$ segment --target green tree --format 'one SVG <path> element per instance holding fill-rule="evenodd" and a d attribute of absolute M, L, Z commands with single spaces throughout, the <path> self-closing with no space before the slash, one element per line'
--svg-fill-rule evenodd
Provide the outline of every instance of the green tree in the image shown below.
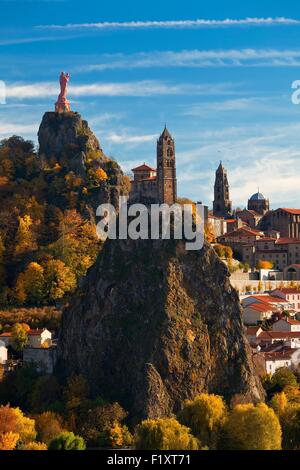
<path fill-rule="evenodd" d="M 196 438 L 190 433 L 190 429 L 182 425 L 174 418 L 162 418 L 154 420 L 149 419 L 144 421 L 137 426 L 135 436 L 135 445 L 138 450 L 195 450 L 199 449 L 199 444 Z"/>
<path fill-rule="evenodd" d="M 282 434 L 279 421 L 273 409 L 262 403 L 255 406 L 252 404 L 237 405 L 230 414 L 224 428 L 225 432 L 224 439 L 220 447 L 233 450 L 281 450 L 281 438 Z"/>
<path fill-rule="evenodd" d="M 63 432 L 55 438 L 49 443 L 48 450 L 85 450 L 86 447 L 84 439 L 82 437 L 74 435 L 74 433 L 72 432 Z"/>
<path fill-rule="evenodd" d="M 216 448 L 219 437 L 219 434 L 226 420 L 227 410 L 224 400 L 219 395 L 207 394 L 204 393 L 197 396 L 192 400 L 185 401 L 182 410 L 178 416 L 179 421 L 186 426 L 190 427 L 193 433 L 199 440 L 202 446 L 207 446 L 211 449 Z"/>
<path fill-rule="evenodd" d="M 271 392 L 276 393 L 274 392 L 279 392 L 283 391 L 285 387 L 289 386 L 293 387 L 297 387 L 297 381 L 296 377 L 290 369 L 286 368 L 279 368 L 273 375 L 271 379 Z"/>

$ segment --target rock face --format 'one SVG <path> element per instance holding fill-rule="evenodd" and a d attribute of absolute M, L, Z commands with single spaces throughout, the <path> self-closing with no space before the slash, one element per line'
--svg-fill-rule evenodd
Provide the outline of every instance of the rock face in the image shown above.
<path fill-rule="evenodd" d="M 237 395 L 244 400 L 259 400 L 263 398 L 262 388 L 254 374 L 248 343 L 244 335 L 241 317 L 241 310 L 237 293 L 230 285 L 228 270 L 208 244 L 200 252 L 186 252 L 182 241 L 120 240 L 111 240 L 106 243 L 96 263 L 90 270 L 83 284 L 68 308 L 64 311 L 58 347 L 58 371 L 66 376 L 75 373 L 83 374 L 88 380 L 93 395 L 99 395 L 109 400 L 116 400 L 130 412 L 132 423 L 144 418 L 164 416 L 177 411 L 184 400 L 204 391 L 219 393 L 230 399 Z"/>
<path fill-rule="evenodd" d="M 67 164 L 73 171 L 82 173 L 86 168 L 85 164 L 87 160 L 87 155 L 89 151 L 99 151 L 99 158 L 104 156 L 103 152 L 100 146 L 99 142 L 90 129 L 87 122 L 81 118 L 80 114 L 75 112 L 62 113 L 48 112 L 44 114 L 38 133 L 39 145 L 39 154 L 45 163 L 49 163 L 54 156 L 59 163 Z M 71 156 L 68 160 L 64 158 L 68 150 L 72 150 Z"/>
<path fill-rule="evenodd" d="M 46 112 L 43 117 L 38 133 L 39 147 L 39 155 L 43 168 L 52 168 L 57 164 L 62 168 L 62 172 L 66 174 L 71 172 L 75 175 L 81 177 L 89 188 L 89 201 L 94 210 L 101 203 L 110 202 L 117 207 L 120 192 L 126 191 L 124 180 L 124 176 L 118 164 L 113 160 L 105 156 L 98 140 L 89 127 L 87 121 L 83 120 L 79 113 L 75 112 L 58 113 L 56 112 Z M 102 169 L 106 172 L 108 179 L 97 186 L 90 185 L 91 176 L 97 169 Z"/>

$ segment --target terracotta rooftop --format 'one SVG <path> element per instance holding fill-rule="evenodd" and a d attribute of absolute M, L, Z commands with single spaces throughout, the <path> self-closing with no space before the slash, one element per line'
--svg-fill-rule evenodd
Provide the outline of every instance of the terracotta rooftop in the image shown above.
<path fill-rule="evenodd" d="M 300 209 L 288 208 L 282 208 L 278 209 L 293 215 L 300 215 Z"/>
<path fill-rule="evenodd" d="M 243 300 L 245 300 L 249 298 L 254 298 L 262 302 L 269 303 L 287 303 L 287 301 L 285 299 L 267 294 L 265 295 L 251 295 L 248 297 Z"/>
<path fill-rule="evenodd" d="M 256 333 L 262 328 L 259 326 L 255 326 L 257 327 L 248 327 L 246 330 L 246 334 L 250 336 L 254 335 L 258 334 Z"/>
<path fill-rule="evenodd" d="M 144 163 L 144 164 L 141 165 L 132 169 L 133 173 L 135 171 L 149 171 L 153 172 L 154 170 L 156 173 L 156 169 L 153 168 L 149 166 Z"/>

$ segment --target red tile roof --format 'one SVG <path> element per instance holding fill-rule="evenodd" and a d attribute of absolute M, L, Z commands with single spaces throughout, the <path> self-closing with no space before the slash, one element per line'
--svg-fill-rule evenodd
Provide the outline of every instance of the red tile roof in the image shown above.
<path fill-rule="evenodd" d="M 280 208 L 277 210 L 281 210 L 293 215 L 300 215 L 300 209 L 288 208 Z"/>
<path fill-rule="evenodd" d="M 300 239 L 290 238 L 279 238 L 278 240 L 277 238 L 276 245 L 295 244 L 300 244 Z"/>
<path fill-rule="evenodd" d="M 272 296 L 267 294 L 265 295 L 252 295 L 246 298 L 254 298 L 262 302 L 269 303 L 287 303 L 288 301 L 280 297 Z M 244 300 L 246 300 L 245 298 Z"/>
<path fill-rule="evenodd" d="M 242 234 L 257 236 L 262 236 L 262 232 L 254 229 L 249 228 L 245 226 L 244 226 L 242 227 L 241 227 L 232 232 L 227 233 L 223 236 L 228 237 L 233 237 L 238 236 Z"/>
<path fill-rule="evenodd" d="M 251 309 L 263 312 L 271 311 L 273 310 L 273 306 L 271 304 L 265 303 L 258 303 L 249 305 L 248 306 L 244 308 L 251 308 Z"/>
<path fill-rule="evenodd" d="M 144 164 L 141 165 L 132 169 L 132 171 L 155 171 L 156 173 L 156 169 L 153 168 L 149 166 L 144 163 Z"/>
<path fill-rule="evenodd" d="M 278 289 L 274 289 L 270 292 L 274 293 L 273 292 L 279 291 L 285 294 L 300 294 L 300 290 L 298 290 L 295 288 L 276 288 Z"/>
<path fill-rule="evenodd" d="M 270 360 L 274 361 L 275 360 L 279 360 L 290 359 L 292 355 L 295 351 L 295 349 L 286 347 L 283 347 L 281 350 L 268 353 L 265 353 L 264 355 L 266 360 Z"/>
<path fill-rule="evenodd" d="M 255 327 L 249 327 L 246 329 L 246 333 L 248 336 L 252 336 L 257 334 L 257 332 L 262 328 L 259 326 Z"/>
<path fill-rule="evenodd" d="M 266 331 L 262 331 L 258 336 L 259 339 L 264 339 L 268 340 L 273 339 L 282 340 L 290 338 L 300 338 L 300 331 L 294 332 L 286 331 L 286 332 Z"/>

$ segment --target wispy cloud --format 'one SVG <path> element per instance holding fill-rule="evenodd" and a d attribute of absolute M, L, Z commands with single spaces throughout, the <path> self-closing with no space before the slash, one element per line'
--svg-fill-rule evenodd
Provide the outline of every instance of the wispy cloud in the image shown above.
<path fill-rule="evenodd" d="M 69 91 L 70 97 L 111 96 L 144 96 L 142 97 L 157 95 L 182 95 L 193 94 L 197 95 L 218 94 L 225 94 L 232 90 L 232 84 L 228 83 L 214 84 L 205 84 L 171 83 L 160 81 L 152 81 L 147 80 L 140 81 L 113 83 L 99 83 L 75 85 L 70 86 Z M 21 84 L 8 84 L 6 88 L 6 97 L 14 99 L 30 99 L 55 97 L 58 93 L 58 84 L 51 82 L 41 82 L 43 83 Z"/>
<path fill-rule="evenodd" d="M 97 63 L 79 66 L 75 71 L 84 72 L 88 72 L 121 69 L 176 67 L 205 68 L 210 67 L 262 67 L 299 66 L 300 58 L 300 50 L 282 49 L 249 49 L 209 50 L 193 50 L 171 51 L 160 51 L 142 52 L 128 55 L 122 54 L 106 54 L 99 58 Z"/>
<path fill-rule="evenodd" d="M 56 24 L 46 25 L 40 25 L 36 28 L 43 29 L 62 29 L 67 30 L 82 29 L 106 30 L 125 29 L 151 29 L 156 28 L 175 29 L 180 29 L 216 27 L 258 26 L 287 25 L 300 25 L 300 20 L 291 18 L 280 17 L 258 18 L 256 17 L 250 18 L 236 19 L 229 18 L 221 20 L 213 19 L 178 20 L 156 21 L 140 21 L 118 22 L 77 23 L 71 23 L 63 25 Z"/>
<path fill-rule="evenodd" d="M 30 124 L 21 124 L 14 122 L 9 123 L 7 122 L 0 121 L 0 135 L 3 139 L 3 137 L 7 137 L 11 135 L 16 134 L 20 135 L 24 134 L 28 135 L 29 134 L 34 134 L 38 128 L 38 124 L 37 122 Z"/>
<path fill-rule="evenodd" d="M 111 133 L 105 138 L 109 141 L 119 144 L 129 143 L 130 144 L 138 144 L 148 142 L 154 142 L 157 137 L 158 137 L 158 134 L 142 135 L 133 135 L 121 134 Z"/>

